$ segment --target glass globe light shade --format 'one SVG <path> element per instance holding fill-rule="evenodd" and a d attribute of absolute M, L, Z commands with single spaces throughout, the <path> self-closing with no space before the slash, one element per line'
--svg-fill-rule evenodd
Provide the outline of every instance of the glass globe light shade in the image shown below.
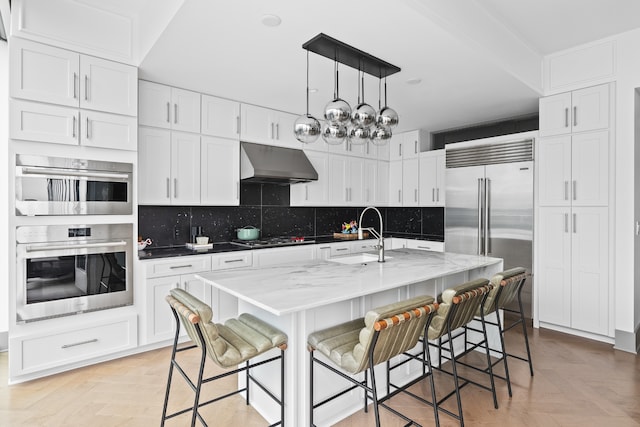
<path fill-rule="evenodd" d="M 391 139 L 392 135 L 391 129 L 383 126 L 378 125 L 372 129 L 370 135 L 370 139 L 373 144 L 377 146 L 384 145 L 387 141 Z"/>
<path fill-rule="evenodd" d="M 375 123 L 376 119 L 376 113 L 375 109 L 368 104 L 364 103 L 361 103 L 353 110 L 352 115 L 352 121 L 355 125 L 359 125 L 364 127 L 369 128 Z"/>
<path fill-rule="evenodd" d="M 321 124 L 316 118 L 309 114 L 304 114 L 297 119 L 294 124 L 294 133 L 297 140 L 303 143 L 312 143 L 316 141 L 322 132 Z"/>
<path fill-rule="evenodd" d="M 339 98 L 337 98 L 328 103 L 325 107 L 324 112 L 324 117 L 330 124 L 335 125 L 346 125 L 351 118 L 351 108 L 349 104 L 345 101 Z"/>
<path fill-rule="evenodd" d="M 366 144 L 369 140 L 370 134 L 369 128 L 362 126 L 353 126 L 349 131 L 348 137 L 351 144 L 356 145 L 362 145 Z"/>
<path fill-rule="evenodd" d="M 389 107 L 385 107 L 381 109 L 376 118 L 376 122 L 378 125 L 390 128 L 393 128 L 398 125 L 399 119 L 398 115 L 396 111 Z"/>
<path fill-rule="evenodd" d="M 346 126 L 329 124 L 323 128 L 322 137 L 327 144 L 334 145 L 338 145 L 342 144 L 347 136 L 347 130 Z"/>

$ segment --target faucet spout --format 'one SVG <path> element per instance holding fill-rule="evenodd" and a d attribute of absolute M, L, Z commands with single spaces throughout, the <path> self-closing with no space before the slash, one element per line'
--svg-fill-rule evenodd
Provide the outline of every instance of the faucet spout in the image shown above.
<path fill-rule="evenodd" d="M 362 240 L 364 238 L 363 231 L 366 230 L 370 231 L 378 240 L 378 245 L 375 246 L 378 251 L 378 262 L 385 262 L 384 253 L 383 228 L 383 221 L 382 216 L 379 210 L 373 206 L 367 206 L 362 212 L 359 219 L 358 223 L 359 227 L 358 230 L 358 239 Z M 371 209 L 378 213 L 379 221 L 379 232 L 372 228 L 363 228 L 362 223 L 363 217 L 365 212 Z"/>

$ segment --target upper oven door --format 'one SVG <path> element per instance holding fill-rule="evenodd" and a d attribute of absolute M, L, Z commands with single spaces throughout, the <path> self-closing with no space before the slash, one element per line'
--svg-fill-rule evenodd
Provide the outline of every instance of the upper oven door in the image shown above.
<path fill-rule="evenodd" d="M 126 215 L 132 213 L 131 190 L 131 170 L 94 170 L 83 168 L 64 167 L 43 165 L 31 165 L 17 164 L 16 169 L 16 215 L 98 215 L 121 214 Z"/>

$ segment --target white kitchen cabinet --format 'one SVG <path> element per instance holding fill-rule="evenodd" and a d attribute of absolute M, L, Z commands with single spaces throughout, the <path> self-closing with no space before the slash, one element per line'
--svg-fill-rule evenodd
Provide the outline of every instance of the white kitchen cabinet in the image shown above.
<path fill-rule="evenodd" d="M 291 206 L 327 206 L 329 198 L 329 155 L 325 152 L 304 150 L 312 165 L 318 174 L 318 180 L 304 183 L 299 183 L 290 185 L 290 202 Z"/>
<path fill-rule="evenodd" d="M 89 110 L 79 110 L 75 108 L 11 99 L 10 104 L 10 135 L 12 139 L 97 147 L 137 151 L 137 123 L 135 117 L 112 114 Z"/>
<path fill-rule="evenodd" d="M 571 135 L 557 136 L 541 139 L 538 144 L 539 181 L 539 206 L 608 206 L 609 166 L 609 154 L 608 131 L 598 131 Z"/>
<path fill-rule="evenodd" d="M 315 259 L 315 250 L 312 244 L 308 244 L 304 245 L 301 245 L 278 248 L 267 248 L 254 251 L 253 256 L 253 265 L 256 267 L 262 267 L 295 262 L 310 261 Z"/>
<path fill-rule="evenodd" d="M 389 187 L 390 178 L 389 165 L 389 161 L 378 160 L 377 165 L 377 175 L 376 194 L 375 205 L 382 206 L 386 206 L 389 201 L 389 196 L 390 192 Z"/>
<path fill-rule="evenodd" d="M 372 144 L 368 142 L 364 144 L 354 144 L 347 138 L 342 144 L 338 145 L 334 145 L 326 144 L 330 153 L 342 154 L 344 155 L 360 157 L 372 159 L 377 159 L 377 147 Z"/>
<path fill-rule="evenodd" d="M 137 89 L 137 68 L 135 67 L 82 54 L 18 38 L 12 38 L 10 53 L 10 97 L 16 98 L 133 116 L 137 115 L 138 106 Z"/>
<path fill-rule="evenodd" d="M 410 158 L 402 161 L 402 203 L 404 207 L 413 206 L 419 206 L 419 158 Z"/>
<path fill-rule="evenodd" d="M 406 159 L 418 158 L 420 152 L 427 149 L 425 148 L 428 144 L 428 134 L 422 130 L 416 130 L 402 133 L 394 134 L 389 142 L 390 161 Z"/>
<path fill-rule="evenodd" d="M 177 205 L 200 204 L 200 136 L 194 134 L 166 131 L 168 130 L 141 127 L 139 131 L 138 172 L 138 200 L 140 204 Z"/>
<path fill-rule="evenodd" d="M 238 139 L 240 134 L 240 104 L 239 102 L 216 97 L 202 94 L 201 99 L 201 133 L 204 135 L 216 136 L 221 138 Z"/>
<path fill-rule="evenodd" d="M 201 103 L 199 93 L 141 80 L 139 84 L 139 95 L 140 101 L 139 124 L 142 125 L 187 132 L 199 133 L 201 115 L 200 111 Z"/>
<path fill-rule="evenodd" d="M 377 198 L 378 190 L 377 192 L 378 182 L 378 161 L 371 159 L 364 159 L 364 169 L 363 192 L 363 205 L 373 205 L 377 203 Z"/>
<path fill-rule="evenodd" d="M 292 114 L 253 105 L 241 104 L 241 140 L 243 141 L 282 146 L 290 148 L 302 149 L 302 143 L 296 140 L 293 134 L 293 127 L 297 116 Z"/>
<path fill-rule="evenodd" d="M 595 86 L 541 98 L 539 102 L 540 120 L 540 135 L 541 137 L 608 128 L 609 124 L 609 84 Z"/>
<path fill-rule="evenodd" d="M 540 231 L 538 241 L 538 254 L 539 272 L 537 281 L 539 296 L 539 321 L 601 335 L 609 335 L 609 288 L 608 270 L 609 258 L 608 207 L 545 207 L 540 209 Z"/>
<path fill-rule="evenodd" d="M 388 202 L 388 206 L 402 206 L 403 194 L 403 161 L 401 160 L 389 161 L 389 186 L 388 184 L 389 191 Z"/>
<path fill-rule="evenodd" d="M 421 206 L 426 206 L 433 207 L 445 205 L 445 155 L 444 150 L 433 150 L 424 152 L 420 154 L 419 165 L 419 190 L 420 194 L 419 199 Z"/>
<path fill-rule="evenodd" d="M 238 140 L 228 139 L 206 136 L 201 136 L 201 164 L 200 168 L 201 180 L 201 194 L 200 201 L 202 205 L 222 205 L 235 206 L 239 205 L 240 171 L 240 148 Z"/>
<path fill-rule="evenodd" d="M 364 159 L 360 158 L 334 154 L 329 154 L 329 203 L 334 206 L 349 205 L 361 205 L 363 201 Z"/>
<path fill-rule="evenodd" d="M 444 252 L 444 242 L 430 241 L 426 240 L 410 239 L 402 239 L 405 240 L 404 247 L 411 249 L 416 249 L 420 250 L 440 252 Z"/>

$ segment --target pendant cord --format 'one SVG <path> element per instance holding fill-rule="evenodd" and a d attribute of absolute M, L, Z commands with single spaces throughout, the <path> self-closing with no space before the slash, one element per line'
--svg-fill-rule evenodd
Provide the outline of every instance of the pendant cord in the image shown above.
<path fill-rule="evenodd" d="M 387 78 L 385 74 L 384 92 L 385 102 L 385 109 L 388 106 L 387 101 Z"/>
<path fill-rule="evenodd" d="M 361 101 L 359 100 L 361 99 L 360 96 L 361 95 L 360 88 L 359 79 L 360 81 L 360 75 L 361 71 L 359 66 L 358 71 L 357 78 L 358 96 L 358 105 L 359 105 Z"/>
<path fill-rule="evenodd" d="M 309 52 L 307 49 L 306 68 L 306 111 L 308 117 L 309 115 Z"/>

